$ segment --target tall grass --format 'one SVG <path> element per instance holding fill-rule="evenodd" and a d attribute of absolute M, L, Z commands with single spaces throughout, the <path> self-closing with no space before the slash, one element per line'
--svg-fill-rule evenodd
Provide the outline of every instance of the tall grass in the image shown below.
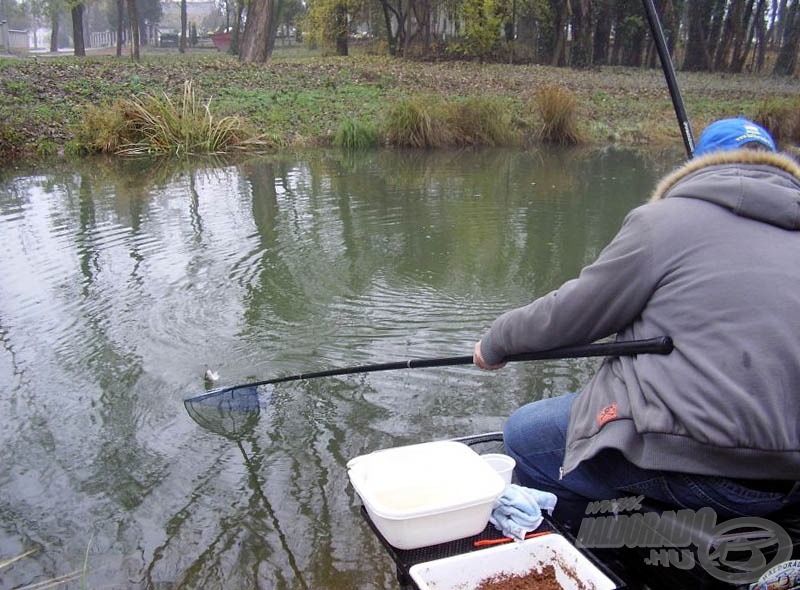
<path fill-rule="evenodd" d="M 480 97 L 474 97 L 450 102 L 418 99 L 408 99 L 397 102 L 390 108 L 387 118 L 386 129 L 387 143 L 401 147 L 424 148 L 476 146 L 500 146 L 518 143 L 518 134 L 514 129 L 508 111 L 499 100 Z"/>
<path fill-rule="evenodd" d="M 204 154 L 221 154 L 236 151 L 255 151 L 276 147 L 276 143 L 256 134 L 250 130 L 245 120 L 236 116 L 215 117 L 210 108 L 211 100 L 203 102 L 196 97 L 191 81 L 186 81 L 181 99 L 175 102 L 167 95 L 148 95 L 119 100 L 109 108 L 95 107 L 89 108 L 76 134 L 77 141 L 89 151 L 109 152 L 124 155 L 165 154 L 185 155 Z"/>
<path fill-rule="evenodd" d="M 377 146 L 380 142 L 379 134 L 374 125 L 370 124 L 358 119 L 346 118 L 340 125 L 334 138 L 334 145 L 343 149 L 350 150 L 363 150 Z"/>
<path fill-rule="evenodd" d="M 439 147 L 447 143 L 447 133 L 436 113 L 436 106 L 434 102 L 416 98 L 410 98 L 398 101 L 390 107 L 387 117 L 386 128 L 387 143 L 397 146 L 415 148 L 428 148 Z"/>
<path fill-rule="evenodd" d="M 753 120 L 765 127 L 771 134 L 778 144 L 793 143 L 800 141 L 800 97 L 784 98 L 766 97 L 758 107 Z"/>
<path fill-rule="evenodd" d="M 555 86 L 544 86 L 535 93 L 534 102 L 541 119 L 541 126 L 537 136 L 541 142 L 562 145 L 569 145 L 581 143 L 585 140 L 579 127 L 578 104 L 575 95 L 566 89 Z"/>
<path fill-rule="evenodd" d="M 106 153 L 116 153 L 122 146 L 135 142 L 135 137 L 124 116 L 125 108 L 123 101 L 118 101 L 110 106 L 102 106 L 90 105 L 85 109 L 83 118 L 76 127 L 74 133 L 78 151 L 82 151 Z"/>
<path fill-rule="evenodd" d="M 514 129 L 508 109 L 497 99 L 482 97 L 472 97 L 461 101 L 449 104 L 447 109 L 446 120 L 451 133 L 451 142 L 458 146 L 487 146 L 492 147 L 513 145 L 518 143 L 520 134 Z"/>

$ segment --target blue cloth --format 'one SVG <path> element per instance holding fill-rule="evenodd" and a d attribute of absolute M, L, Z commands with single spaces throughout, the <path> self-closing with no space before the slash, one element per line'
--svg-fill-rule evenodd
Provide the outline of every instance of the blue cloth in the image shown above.
<path fill-rule="evenodd" d="M 543 520 L 542 509 L 552 513 L 558 498 L 552 493 L 524 487 L 514 484 L 509 484 L 495 503 L 490 518 L 490 522 L 507 537 L 522 541 L 527 533 L 539 527 Z"/>
<path fill-rule="evenodd" d="M 731 118 L 717 121 L 709 125 L 703 132 L 695 147 L 694 156 L 700 156 L 711 152 L 738 149 L 749 143 L 759 143 L 772 151 L 776 151 L 776 144 L 767 130 L 755 123 L 743 118 Z"/>

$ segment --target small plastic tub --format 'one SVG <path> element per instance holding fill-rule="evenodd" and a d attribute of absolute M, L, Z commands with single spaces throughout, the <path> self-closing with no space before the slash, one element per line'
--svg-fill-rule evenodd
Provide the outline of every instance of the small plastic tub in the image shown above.
<path fill-rule="evenodd" d="M 499 453 L 493 453 L 482 455 L 481 456 L 503 479 L 507 485 L 511 483 L 513 473 L 516 463 L 514 459 L 507 455 Z"/>

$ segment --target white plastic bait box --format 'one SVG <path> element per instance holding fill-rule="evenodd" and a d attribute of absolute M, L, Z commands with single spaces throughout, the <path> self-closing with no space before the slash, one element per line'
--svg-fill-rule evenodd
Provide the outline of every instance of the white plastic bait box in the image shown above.
<path fill-rule="evenodd" d="M 373 523 L 388 543 L 396 548 L 406 550 L 442 543 L 478 534 L 486 527 L 495 501 L 505 489 L 505 481 L 480 455 L 464 443 L 452 441 L 438 441 L 381 450 L 354 458 L 347 465 L 349 478 Z"/>
<path fill-rule="evenodd" d="M 547 565 L 552 565 L 557 583 L 565 590 L 581 590 L 589 588 L 596 590 L 613 590 L 618 586 L 562 535 L 552 533 L 523 541 L 510 543 L 415 565 L 410 568 L 409 573 L 420 590 L 474 590 L 489 580 L 512 576 L 526 576 L 533 571 L 542 572 Z"/>

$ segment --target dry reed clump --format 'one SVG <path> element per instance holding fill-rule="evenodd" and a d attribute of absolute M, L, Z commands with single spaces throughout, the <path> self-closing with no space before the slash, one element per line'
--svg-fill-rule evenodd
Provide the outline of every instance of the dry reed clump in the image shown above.
<path fill-rule="evenodd" d="M 252 132 L 244 120 L 236 116 L 215 117 L 210 110 L 211 99 L 202 103 L 196 96 L 191 82 L 186 82 L 181 100 L 175 103 L 166 93 L 161 96 L 149 95 L 116 101 L 111 108 L 89 107 L 76 135 L 77 142 L 89 151 L 114 153 L 122 155 L 171 154 L 177 155 L 220 154 L 236 151 L 257 151 L 276 147 L 277 142 L 269 140 Z"/>
<path fill-rule="evenodd" d="M 88 152 L 116 153 L 121 146 L 129 143 L 134 140 L 123 115 L 124 107 L 121 101 L 116 101 L 111 107 L 90 105 L 84 110 L 84 116 L 75 131 L 75 139 L 81 148 Z"/>
<path fill-rule="evenodd" d="M 416 98 L 400 100 L 390 108 L 387 116 L 386 129 L 387 144 L 401 147 L 420 148 L 427 148 L 440 147 L 447 144 L 448 136 L 447 131 L 443 126 L 441 120 L 437 113 L 438 107 L 435 103 Z"/>
<path fill-rule="evenodd" d="M 519 134 L 514 130 L 509 112 L 499 100 L 481 97 L 473 97 L 462 101 L 449 104 L 446 117 L 448 127 L 451 133 L 451 141 L 458 146 L 486 146 L 493 147 L 515 145 L 519 143 Z"/>
<path fill-rule="evenodd" d="M 585 140 L 579 127 L 578 104 L 575 95 L 567 89 L 554 86 L 546 86 L 541 88 L 535 93 L 534 101 L 542 122 L 538 135 L 538 139 L 543 142 L 561 145 L 571 145 L 581 143 Z"/>
<path fill-rule="evenodd" d="M 480 97 L 474 97 L 450 102 L 413 99 L 408 99 L 397 102 L 389 110 L 386 126 L 386 139 L 388 144 L 401 147 L 424 148 L 476 146 L 504 146 L 518 143 L 518 135 L 514 129 L 508 112 L 498 100 Z"/>
<path fill-rule="evenodd" d="M 768 130 L 778 144 L 787 143 L 797 143 L 800 139 L 800 97 L 783 98 L 767 97 L 760 104 L 753 119 Z"/>

